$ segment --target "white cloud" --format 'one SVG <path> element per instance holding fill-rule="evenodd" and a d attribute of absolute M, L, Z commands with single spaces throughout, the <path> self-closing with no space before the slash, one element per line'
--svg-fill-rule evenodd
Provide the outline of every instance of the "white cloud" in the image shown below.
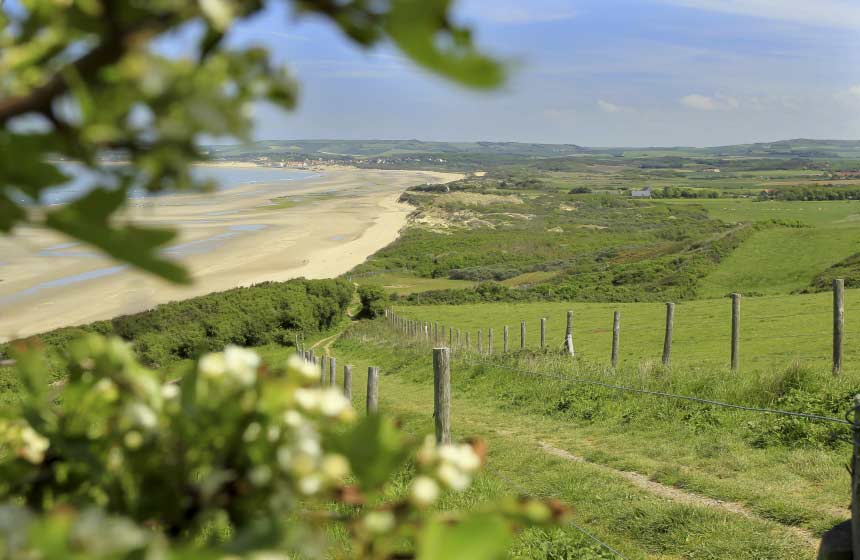
<path fill-rule="evenodd" d="M 686 107 L 691 109 L 705 111 L 721 111 L 734 110 L 740 108 L 740 103 L 737 98 L 721 94 L 717 94 L 713 96 L 708 96 L 700 94 L 691 94 L 681 98 L 680 103 Z"/>
<path fill-rule="evenodd" d="M 860 3 L 855 0 L 661 0 L 665 3 L 710 11 L 762 18 L 766 19 L 788 21 L 799 24 L 855 28 L 860 27 Z"/>
<path fill-rule="evenodd" d="M 562 121 L 567 122 L 571 122 L 576 119 L 577 111 L 570 108 L 547 108 L 542 111 L 543 117 L 549 121 L 558 122 Z"/>
<path fill-rule="evenodd" d="M 604 99 L 599 99 L 597 102 L 598 107 L 603 111 L 607 113 L 612 113 L 633 112 L 634 110 L 630 107 L 617 104 L 603 100 Z"/>
<path fill-rule="evenodd" d="M 680 101 L 682 105 L 692 109 L 709 111 L 717 109 L 716 104 L 714 99 L 710 97 L 698 94 L 691 94 L 683 97 Z"/>
<path fill-rule="evenodd" d="M 523 24 L 569 20 L 576 16 L 576 11 L 573 7 L 571 0 L 467 0 L 462 3 L 462 13 L 471 19 L 479 21 L 488 21 L 501 24 Z"/>

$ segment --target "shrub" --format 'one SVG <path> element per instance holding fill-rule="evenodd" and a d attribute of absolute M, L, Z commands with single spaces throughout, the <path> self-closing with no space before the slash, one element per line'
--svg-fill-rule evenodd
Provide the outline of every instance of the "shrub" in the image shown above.
<path fill-rule="evenodd" d="M 478 443 L 437 446 L 432 436 L 421 444 L 406 437 L 390 420 L 374 414 L 359 419 L 339 389 L 317 387 L 318 369 L 295 356 L 283 367 L 264 367 L 255 352 L 232 346 L 178 369 L 179 381 L 163 383 L 159 374 L 138 364 L 126 342 L 89 334 L 69 346 L 66 362 L 69 378 L 49 397 L 48 375 L 38 350 L 21 348 L 17 355 L 24 388 L 20 401 L 0 412 L 0 533 L 5 558 L 184 558 L 267 557 L 326 557 L 381 558 L 422 549 L 422 559 L 446 559 L 468 534 L 489 557 L 502 557 L 511 543 L 510 531 L 514 525 L 546 524 L 564 513 L 538 500 L 510 501 L 474 514 L 432 513 L 432 506 L 447 490 L 464 491 L 482 462 L 483 446 Z M 335 551 L 325 541 L 334 534 L 349 535 L 347 550 Z M 406 489 L 395 498 L 390 490 L 395 482 Z"/>
<path fill-rule="evenodd" d="M 361 305 L 360 316 L 371 319 L 376 318 L 383 315 L 388 301 L 388 295 L 382 286 L 378 285 L 369 284 L 360 286 L 358 290 Z"/>
<path fill-rule="evenodd" d="M 294 335 L 299 332 L 310 333 L 328 329 L 340 321 L 352 299 L 354 286 L 345 280 L 312 280 L 298 279 L 281 283 L 269 282 L 160 305 L 150 310 L 78 327 L 58 329 L 38 336 L 44 343 L 55 349 L 65 348 L 69 342 L 84 333 L 114 334 L 132 343 L 141 360 L 150 366 L 164 366 L 176 360 L 193 358 L 203 352 L 217 350 L 227 345 L 254 346 L 274 342 L 292 341 Z"/>

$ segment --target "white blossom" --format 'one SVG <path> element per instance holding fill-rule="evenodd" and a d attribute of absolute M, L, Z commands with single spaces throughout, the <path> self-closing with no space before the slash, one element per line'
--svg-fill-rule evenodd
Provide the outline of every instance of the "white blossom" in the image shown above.
<path fill-rule="evenodd" d="M 135 402 L 128 405 L 126 409 L 126 413 L 132 424 L 143 428 L 147 430 L 153 430 L 157 425 L 157 415 L 151 408 L 144 404 L 139 402 Z"/>
<path fill-rule="evenodd" d="M 421 475 L 415 478 L 411 486 L 410 498 L 414 505 L 421 507 L 426 507 L 434 503 L 438 498 L 440 494 L 440 489 L 436 481 L 429 477 Z"/>
<path fill-rule="evenodd" d="M 286 425 L 290 427 L 296 428 L 304 423 L 304 418 L 298 411 L 292 410 L 287 410 L 283 415 L 283 420 Z"/>
<path fill-rule="evenodd" d="M 199 0 L 201 9 L 207 18 L 216 29 L 223 31 L 229 26 L 234 17 L 233 8 L 231 4 L 226 0 Z"/>
<path fill-rule="evenodd" d="M 323 458 L 320 470 L 327 479 L 334 482 L 341 482 L 349 474 L 350 470 L 349 462 L 343 455 L 337 454 L 328 454 Z"/>
<path fill-rule="evenodd" d="M 108 378 L 101 378 L 93 387 L 94 391 L 107 401 L 111 402 L 117 399 L 119 394 L 116 384 Z"/>
<path fill-rule="evenodd" d="M 307 437 L 300 440 L 297 446 L 299 451 L 313 458 L 319 457 L 321 453 L 321 447 L 318 440 L 310 437 Z"/>
<path fill-rule="evenodd" d="M 252 385 L 256 380 L 256 373 L 260 363 L 260 357 L 253 351 L 233 345 L 228 345 L 223 352 L 226 371 L 232 378 L 244 386 Z"/>
<path fill-rule="evenodd" d="M 295 391 L 294 396 L 296 402 L 300 407 L 309 412 L 316 412 L 320 406 L 320 391 L 316 389 L 310 389 L 300 388 Z"/>
<path fill-rule="evenodd" d="M 141 433 L 135 430 L 131 430 L 125 434 L 123 440 L 126 447 L 133 450 L 140 448 L 143 443 L 144 439 Z"/>
<path fill-rule="evenodd" d="M 208 353 L 201 357 L 198 363 L 198 370 L 202 376 L 212 379 L 220 378 L 226 373 L 226 365 L 224 355 L 220 353 Z"/>
<path fill-rule="evenodd" d="M 291 371 L 298 373 L 301 377 L 307 381 L 316 381 L 319 377 L 319 372 L 314 365 L 304 360 L 298 355 L 294 354 L 287 360 L 287 368 Z"/>
<path fill-rule="evenodd" d="M 316 493 L 322 488 L 322 478 L 317 474 L 310 474 L 299 479 L 298 485 L 299 491 L 306 495 L 311 495 Z"/>
<path fill-rule="evenodd" d="M 167 400 L 171 400 L 179 397 L 181 392 L 180 388 L 177 384 L 173 383 L 167 383 L 162 386 L 161 390 L 161 394 L 163 398 Z"/>
<path fill-rule="evenodd" d="M 45 451 L 49 448 L 50 443 L 49 440 L 37 432 L 30 425 L 25 425 L 20 432 L 21 446 L 18 451 L 19 456 L 31 463 L 38 464 L 44 460 Z"/>
<path fill-rule="evenodd" d="M 480 466 L 480 459 L 470 445 L 465 444 L 457 445 L 449 444 L 441 446 L 438 450 L 438 456 L 441 461 L 450 463 L 460 470 L 468 473 L 476 471 Z"/>
<path fill-rule="evenodd" d="M 388 511 L 372 511 L 365 515 L 364 520 L 365 527 L 372 533 L 381 534 L 388 532 L 395 526 L 395 518 L 392 512 Z"/>
<path fill-rule="evenodd" d="M 453 465 L 449 463 L 444 463 L 439 466 L 436 473 L 439 480 L 447 487 L 455 491 L 461 491 L 467 488 L 471 481 L 471 477 L 458 469 Z"/>
<path fill-rule="evenodd" d="M 324 416 L 335 417 L 339 416 L 349 409 L 352 404 L 350 402 L 339 389 L 334 388 L 330 388 L 322 392 L 320 399 L 320 410 Z"/>

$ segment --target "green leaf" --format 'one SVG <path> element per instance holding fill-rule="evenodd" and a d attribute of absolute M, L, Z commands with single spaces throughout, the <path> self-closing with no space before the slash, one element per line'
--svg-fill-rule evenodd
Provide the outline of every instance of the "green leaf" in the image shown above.
<path fill-rule="evenodd" d="M 506 558 L 508 550 L 512 543 L 512 534 L 504 520 L 497 514 L 474 514 L 459 522 L 451 522 L 436 518 L 430 521 L 420 534 L 417 556 L 417 560 L 492 560 Z"/>
<path fill-rule="evenodd" d="M 498 87 L 504 80 L 504 70 L 499 63 L 479 52 L 474 46 L 468 29 L 454 26 L 448 19 L 448 11 L 452 0 L 392 0 L 386 24 L 386 30 L 396 45 L 417 64 L 467 86 L 484 89 Z"/>
<path fill-rule="evenodd" d="M 55 138 L 49 135 L 37 134 L 16 134 L 5 132 L 0 132 L 0 193 L 5 194 L 10 187 L 18 189 L 37 201 L 41 192 L 46 188 L 67 182 L 70 178 L 61 172 L 56 165 L 45 161 L 46 154 L 57 148 Z"/>
<path fill-rule="evenodd" d="M 99 187 L 93 190 L 85 196 L 67 205 L 46 214 L 45 226 L 97 247 L 116 259 L 157 275 L 169 281 L 180 283 L 190 283 L 190 277 L 183 267 L 159 255 L 158 251 L 175 238 L 176 231 L 165 229 L 144 228 L 132 225 L 114 226 L 110 223 L 110 217 L 126 200 L 128 188 L 108 189 Z"/>
<path fill-rule="evenodd" d="M 22 221 L 26 218 L 26 214 L 22 208 L 9 197 L 4 192 L 0 191 L 0 231 L 9 232 L 17 222 Z"/>
<path fill-rule="evenodd" d="M 409 451 L 401 434 L 390 419 L 377 415 L 371 415 L 361 419 L 351 431 L 334 436 L 333 447 L 347 457 L 362 489 L 367 490 L 379 489 L 395 471 L 402 467 L 408 457 Z"/>

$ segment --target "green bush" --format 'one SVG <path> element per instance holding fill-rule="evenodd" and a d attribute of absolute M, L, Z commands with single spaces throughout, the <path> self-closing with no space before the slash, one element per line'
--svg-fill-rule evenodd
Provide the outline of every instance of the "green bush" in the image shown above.
<path fill-rule="evenodd" d="M 318 369 L 294 355 L 284 366 L 264 366 L 253 351 L 232 346 L 164 375 L 139 365 L 125 341 L 90 334 L 69 345 L 64 366 L 69 373 L 65 383 L 52 389 L 40 350 L 20 347 L 17 356 L 23 388 L 20 401 L 0 410 L 0 551 L 3 558 L 174 559 L 325 557 L 389 558 L 421 549 L 421 559 L 442 560 L 463 546 L 493 551 L 482 558 L 502 558 L 511 543 L 514 526 L 547 525 L 565 513 L 538 500 L 509 500 L 475 513 L 433 512 L 432 506 L 448 491 L 465 491 L 482 462 L 481 444 L 436 444 L 433 436 L 421 442 L 409 439 L 390 420 L 376 414 L 359 418 L 339 388 L 318 386 Z M 350 536 L 347 540 L 331 540 L 335 534 Z M 489 530 L 493 542 L 483 542 Z"/>
<path fill-rule="evenodd" d="M 160 305 L 150 310 L 78 327 L 58 329 L 38 336 L 46 345 L 59 350 L 83 333 L 112 334 L 132 343 L 141 360 L 151 366 L 164 366 L 176 360 L 193 358 L 204 352 L 217 350 L 227 345 L 254 346 L 270 343 L 291 343 L 296 333 L 311 333 L 330 328 L 340 321 L 352 299 L 354 288 L 347 280 L 312 280 L 298 279 L 281 283 L 269 282 Z"/>
<path fill-rule="evenodd" d="M 387 293 L 381 285 L 367 284 L 359 287 L 358 291 L 361 307 L 360 316 L 364 318 L 374 319 L 383 315 L 387 304 L 389 300 Z"/>

